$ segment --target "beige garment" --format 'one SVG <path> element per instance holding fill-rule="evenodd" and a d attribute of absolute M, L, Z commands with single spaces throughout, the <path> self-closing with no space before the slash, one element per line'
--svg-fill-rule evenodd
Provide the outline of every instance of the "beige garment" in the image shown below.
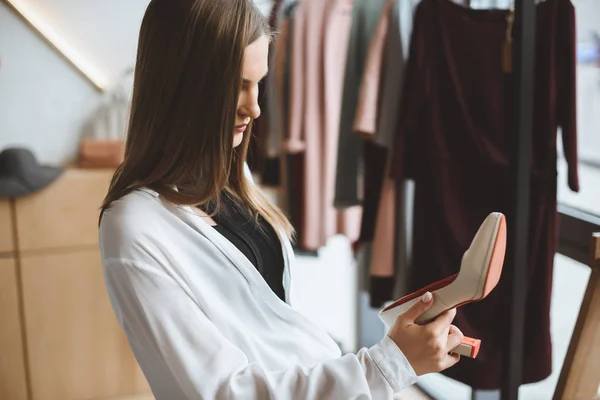
<path fill-rule="evenodd" d="M 348 0 L 304 0 L 297 6 L 293 29 L 292 84 L 290 96 L 290 132 L 286 150 L 292 153 L 304 151 L 304 219 L 300 247 L 307 250 L 316 250 L 324 245 L 329 237 L 339 233 L 345 234 L 353 241 L 358 238 L 360 228 L 361 208 L 357 207 L 340 212 L 333 207 L 335 182 L 335 175 L 343 83 L 346 55 L 350 32 L 353 2 Z"/>
<path fill-rule="evenodd" d="M 384 7 L 377 27 L 370 44 L 359 96 L 358 106 L 354 123 L 354 131 L 358 134 L 372 138 L 376 132 L 376 126 L 380 87 L 380 82 L 382 73 L 383 57 L 389 26 L 390 15 L 393 9 L 396 0 L 388 0 Z M 395 265 L 396 209 L 396 182 L 389 177 L 389 170 L 392 158 L 390 154 L 381 191 L 380 201 L 377 215 L 370 268 L 370 275 L 376 277 L 394 277 Z"/>
<path fill-rule="evenodd" d="M 383 57 L 389 26 L 390 14 L 395 5 L 396 0 L 388 0 L 384 7 L 377 27 L 370 44 L 359 96 L 359 100 L 354 125 L 354 130 L 357 134 L 371 138 L 376 134 L 380 85 L 382 73 Z"/>

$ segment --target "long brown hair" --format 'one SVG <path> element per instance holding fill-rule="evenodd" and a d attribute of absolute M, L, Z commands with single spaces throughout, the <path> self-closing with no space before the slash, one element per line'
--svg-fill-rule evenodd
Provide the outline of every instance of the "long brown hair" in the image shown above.
<path fill-rule="evenodd" d="M 237 149 L 232 147 L 239 92 L 241 87 L 244 49 L 263 35 L 271 35 L 265 19 L 251 0 L 152 0 L 145 13 L 140 30 L 131 112 L 126 140 L 125 160 L 115 173 L 102 206 L 100 218 L 113 202 L 141 187 L 149 187 L 174 204 L 203 206 L 215 200 L 218 208 L 220 193 L 225 189 L 239 199 L 249 210 L 261 215 L 277 229 L 282 229 L 290 239 L 294 232 L 286 216 L 257 189 L 245 179 L 244 167 L 251 135 L 246 134 Z"/>

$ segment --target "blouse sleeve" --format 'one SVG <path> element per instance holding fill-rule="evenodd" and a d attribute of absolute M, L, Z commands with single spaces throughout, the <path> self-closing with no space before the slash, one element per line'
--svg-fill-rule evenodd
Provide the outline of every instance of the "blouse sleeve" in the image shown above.
<path fill-rule="evenodd" d="M 563 148 L 568 167 L 568 186 L 575 192 L 579 191 L 578 165 L 577 125 L 576 96 L 576 89 L 577 85 L 576 76 L 576 39 L 575 10 L 573 4 L 569 1 L 562 1 L 562 8 L 559 13 L 556 36 L 557 44 L 557 67 L 556 81 L 558 96 L 557 116 L 562 135 Z"/>
<path fill-rule="evenodd" d="M 120 259 L 106 262 L 104 268 L 109 297 L 138 362 L 145 374 L 157 400 L 202 399 L 331 399 L 386 399 L 416 381 L 416 375 L 395 343 L 388 337 L 369 349 L 320 362 L 310 368 L 291 366 L 282 370 L 269 370 L 255 362 L 250 362 L 244 353 L 220 333 L 190 293 L 186 291 L 169 275 L 159 267 Z"/>

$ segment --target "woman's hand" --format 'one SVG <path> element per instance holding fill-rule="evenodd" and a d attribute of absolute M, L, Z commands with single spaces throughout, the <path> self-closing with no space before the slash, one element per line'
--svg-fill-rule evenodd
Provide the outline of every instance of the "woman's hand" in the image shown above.
<path fill-rule="evenodd" d="M 432 294 L 428 292 L 417 302 L 413 306 L 398 317 L 394 326 L 387 335 L 399 346 L 418 376 L 429 373 L 442 371 L 456 364 L 460 359 L 460 355 L 449 352 L 461 343 L 463 336 L 462 332 L 455 326 L 451 324 L 456 314 L 456 309 L 451 309 L 441 314 L 433 321 L 425 325 L 416 325 L 415 320 L 432 306 L 433 302 Z"/>

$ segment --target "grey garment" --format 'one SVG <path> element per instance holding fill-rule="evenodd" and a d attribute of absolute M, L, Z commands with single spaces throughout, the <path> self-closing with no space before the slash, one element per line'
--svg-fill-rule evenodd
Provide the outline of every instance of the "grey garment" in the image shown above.
<path fill-rule="evenodd" d="M 268 132 L 266 148 L 267 157 L 274 158 L 280 155 L 282 146 L 282 141 L 287 131 L 287 102 L 288 98 L 287 83 L 289 75 L 289 57 L 285 57 L 284 76 L 284 87 L 281 91 L 285 94 L 283 99 L 280 99 L 277 86 L 276 73 L 269 73 L 266 86 L 267 96 L 266 107 L 268 111 Z M 280 26 L 284 19 L 287 19 L 289 24 L 288 34 L 285 47 L 287 53 L 291 47 L 291 30 L 293 15 L 297 0 L 286 0 L 279 9 L 276 19 L 276 29 L 275 34 L 278 35 Z M 273 44 L 270 59 L 270 70 L 274 72 L 275 69 L 273 65 L 278 56 L 277 51 L 277 42 L 281 37 L 276 36 Z"/>
<path fill-rule="evenodd" d="M 373 243 L 371 242 L 365 242 L 359 250 L 356 251 L 355 255 L 357 266 L 357 282 L 358 290 L 361 291 L 369 292 L 370 288 L 370 265 L 372 257 Z"/>
<path fill-rule="evenodd" d="M 284 59 L 282 85 L 282 95 L 281 104 L 273 104 L 279 110 L 276 115 L 277 119 L 277 129 L 281 129 L 282 132 L 275 131 L 278 135 L 280 140 L 286 141 L 289 136 L 289 118 L 290 94 L 291 60 L 290 53 L 293 43 L 294 21 L 294 15 L 298 1 L 291 1 L 287 0 L 284 4 L 284 14 L 283 18 L 288 21 L 288 31 L 285 45 L 286 55 Z M 286 178 L 285 183 L 283 200 L 284 207 L 290 218 L 290 220 L 294 226 L 299 226 L 301 221 L 296 219 L 300 217 L 291 211 L 297 209 L 296 203 L 302 201 L 299 191 L 301 186 L 293 183 L 294 176 L 291 165 L 295 156 L 281 151 L 280 159 L 282 162 L 282 170 Z M 277 96 L 269 98 L 273 101 L 277 99 Z"/>
<path fill-rule="evenodd" d="M 339 135 L 335 188 L 334 207 L 341 209 L 361 204 L 361 195 L 359 189 L 359 178 L 362 174 L 362 139 L 354 133 L 353 128 L 355 115 L 358 103 L 359 93 L 370 42 L 379 21 L 386 0 L 357 0 L 354 5 L 345 72 Z"/>
<path fill-rule="evenodd" d="M 280 126 L 283 126 L 283 133 L 282 137 L 285 139 L 289 138 L 289 116 L 291 83 L 291 67 L 292 67 L 290 54 L 293 46 L 293 39 L 294 25 L 295 11 L 299 1 L 291 1 L 287 0 L 285 4 L 285 13 L 284 18 L 287 18 L 289 22 L 287 38 L 285 46 L 287 52 L 284 61 L 283 88 L 282 89 L 283 97 L 281 106 L 282 110 L 280 117 L 284 119 Z"/>
<path fill-rule="evenodd" d="M 268 131 L 266 147 L 266 153 L 267 157 L 272 158 L 276 157 L 279 153 L 281 148 L 281 127 L 282 117 L 281 113 L 284 111 L 279 104 L 276 76 L 274 62 L 277 56 L 277 43 L 280 39 L 278 35 L 279 31 L 279 26 L 283 19 L 286 6 L 282 6 L 278 11 L 276 18 L 275 37 L 271 45 L 270 58 L 269 62 L 271 71 L 266 78 L 266 91 L 267 97 L 265 106 L 267 110 L 268 124 Z"/>
<path fill-rule="evenodd" d="M 407 283 L 409 277 L 411 266 L 411 257 L 413 226 L 413 210 L 415 185 L 414 181 L 408 180 L 403 180 L 396 183 L 396 224 L 395 235 L 396 239 L 395 244 L 395 280 L 393 294 L 394 299 L 400 298 L 408 294 Z"/>
<path fill-rule="evenodd" d="M 388 35 L 384 51 L 384 60 L 382 78 L 384 83 L 381 87 L 379 113 L 377 123 L 377 131 L 374 138 L 374 142 L 388 149 L 392 149 L 396 132 L 403 87 L 405 67 L 409 52 L 411 34 L 412 34 L 414 11 L 421 0 L 397 0 L 390 16 Z"/>

